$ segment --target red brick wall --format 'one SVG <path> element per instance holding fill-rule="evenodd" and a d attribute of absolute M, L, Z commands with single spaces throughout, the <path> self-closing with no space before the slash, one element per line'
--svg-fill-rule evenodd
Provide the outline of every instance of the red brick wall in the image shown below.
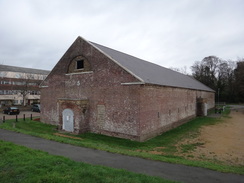
<path fill-rule="evenodd" d="M 61 111 L 63 110 L 63 106 L 73 109 L 75 114 L 79 114 L 76 111 L 78 108 L 68 102 L 60 106 L 58 99 L 72 99 L 88 100 L 87 110 L 85 118 L 89 117 L 89 123 L 80 122 L 80 124 L 74 124 L 77 126 L 84 124 L 88 126 L 85 128 L 92 132 L 112 135 L 117 136 L 122 136 L 128 138 L 133 138 L 138 135 L 138 113 L 139 105 L 138 103 L 139 97 L 138 91 L 139 85 L 134 85 L 129 86 L 125 85 L 121 85 L 121 83 L 138 82 L 138 80 L 101 53 L 84 41 L 80 41 L 79 43 L 74 43 L 61 59 L 59 63 L 55 67 L 43 84 L 43 86 L 49 86 L 41 89 L 42 95 L 41 100 L 42 106 L 41 121 L 53 124 L 60 125 L 61 115 Z M 69 63 L 75 57 L 81 55 L 87 58 L 91 65 L 91 72 L 78 73 L 72 74 L 66 74 Z M 105 109 L 105 114 L 102 121 L 98 116 L 98 105 L 103 105 Z M 81 51 L 75 47 L 80 47 L 82 51 Z"/>
<path fill-rule="evenodd" d="M 208 104 L 209 109 L 214 107 L 214 93 L 208 92 L 201 92 L 194 90 L 176 88 L 156 86 L 149 86 L 145 85 L 147 86 L 142 87 L 140 93 L 140 130 L 141 134 L 140 140 L 145 140 L 170 129 L 182 124 L 191 118 L 195 117 L 196 113 L 196 98 L 201 96 L 203 98 L 207 98 Z"/>

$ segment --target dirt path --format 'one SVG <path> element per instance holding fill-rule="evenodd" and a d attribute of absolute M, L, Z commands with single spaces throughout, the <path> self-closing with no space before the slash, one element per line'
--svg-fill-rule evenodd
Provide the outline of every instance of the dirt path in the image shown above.
<path fill-rule="evenodd" d="M 190 139 L 185 140 L 182 144 L 191 144 L 198 143 L 203 145 L 197 147 L 195 150 L 184 155 L 188 157 L 192 157 L 195 159 L 208 159 L 216 161 L 222 161 L 228 164 L 237 165 L 244 165 L 244 112 L 243 108 L 238 110 L 232 110 L 229 118 L 223 118 L 224 121 L 218 124 L 202 127 L 200 131 L 200 135 L 194 139 Z"/>

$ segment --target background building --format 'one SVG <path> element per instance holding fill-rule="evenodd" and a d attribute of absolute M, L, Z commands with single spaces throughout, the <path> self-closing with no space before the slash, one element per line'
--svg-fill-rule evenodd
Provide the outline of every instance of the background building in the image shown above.
<path fill-rule="evenodd" d="M 19 67 L 4 65 L 0 65 L 0 107 L 11 105 L 30 105 L 34 102 L 38 103 L 39 101 L 40 103 L 40 91 L 39 86 L 42 81 L 46 78 L 50 71 L 44 70 L 35 69 Z"/>

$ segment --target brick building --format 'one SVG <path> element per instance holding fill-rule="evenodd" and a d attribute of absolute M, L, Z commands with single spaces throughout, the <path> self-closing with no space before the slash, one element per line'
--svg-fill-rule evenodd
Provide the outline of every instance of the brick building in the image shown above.
<path fill-rule="evenodd" d="M 59 125 L 60 129 L 70 132 L 77 133 L 90 132 L 97 133 L 140 141 L 146 140 L 182 124 L 188 120 L 195 117 L 197 113 L 204 114 L 209 109 L 214 107 L 214 91 L 201 83 L 190 77 L 160 66 L 123 53 L 86 40 L 79 36 L 59 61 L 48 76 L 41 85 L 41 90 L 42 94 L 41 99 L 42 106 L 41 117 L 42 122 Z"/>
<path fill-rule="evenodd" d="M 0 65 L 0 109 L 2 106 L 19 105 L 29 105 L 34 102 L 40 102 L 40 90 L 39 86 L 42 81 L 46 78 L 50 71 L 36 69 L 19 67 L 13 66 L 4 65 Z"/>

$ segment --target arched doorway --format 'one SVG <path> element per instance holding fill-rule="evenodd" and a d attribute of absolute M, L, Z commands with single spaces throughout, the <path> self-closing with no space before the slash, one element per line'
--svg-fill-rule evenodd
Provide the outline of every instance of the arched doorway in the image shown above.
<path fill-rule="evenodd" d="M 65 109 L 65 111 L 64 109 L 62 113 L 63 119 L 63 130 L 70 132 L 73 132 L 74 130 L 74 114 L 72 110 L 70 109 Z"/>

